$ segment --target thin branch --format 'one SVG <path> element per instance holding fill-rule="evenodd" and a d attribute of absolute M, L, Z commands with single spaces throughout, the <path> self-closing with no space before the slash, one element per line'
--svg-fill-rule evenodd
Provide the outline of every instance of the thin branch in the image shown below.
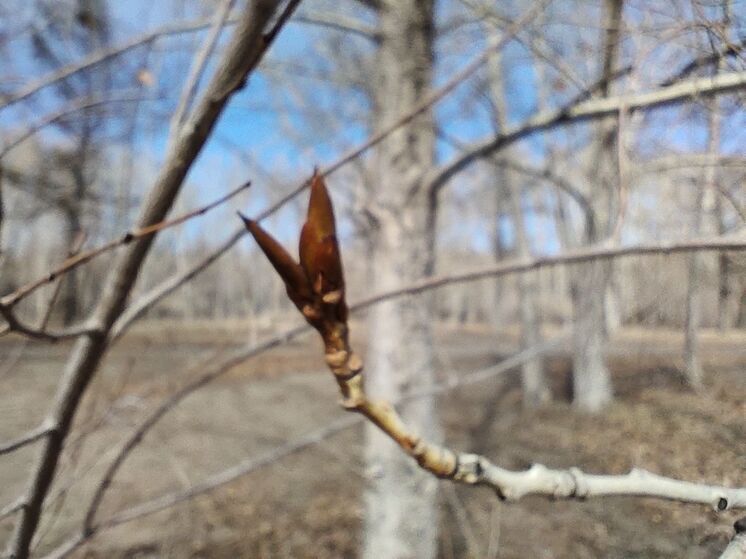
<path fill-rule="evenodd" d="M 735 43 L 726 44 L 723 48 L 718 51 L 705 54 L 692 60 L 679 71 L 668 79 L 661 83 L 662 86 L 666 86 L 671 85 L 681 80 L 689 75 L 696 70 L 708 65 L 718 63 L 722 58 L 737 55 L 746 47 L 746 38 L 743 38 Z"/>
<path fill-rule="evenodd" d="M 204 18 L 195 20 L 163 26 L 150 32 L 134 37 L 121 44 L 97 51 L 80 60 L 64 66 L 26 85 L 23 89 L 0 98 L 0 110 L 19 102 L 41 90 L 80 72 L 91 68 L 110 59 L 121 55 L 133 49 L 146 44 L 151 43 L 161 37 L 199 31 L 209 28 L 212 23 L 212 18 Z M 238 17 L 233 17 L 229 21 L 232 25 L 238 21 Z"/>
<path fill-rule="evenodd" d="M 561 125 L 595 119 L 617 113 L 623 107 L 630 111 L 653 108 L 678 102 L 682 100 L 725 93 L 746 87 L 746 71 L 720 74 L 711 77 L 697 78 L 641 94 L 591 99 L 577 103 L 571 103 L 563 108 L 541 112 L 519 125 L 490 139 L 475 143 L 463 153 L 433 172 L 429 180 L 431 186 L 435 191 L 443 186 L 455 175 L 474 162 L 535 132 L 549 129 Z"/>
<path fill-rule="evenodd" d="M 685 252 L 730 250 L 746 251 L 746 236 L 733 236 L 696 239 L 688 241 L 656 243 L 626 246 L 610 246 L 603 244 L 568 251 L 560 255 L 521 259 L 507 260 L 494 265 L 463 272 L 426 278 L 407 286 L 370 297 L 359 304 L 355 308 L 367 307 L 379 302 L 406 295 L 410 295 L 453 284 L 516 273 L 521 273 L 554 266 L 575 264 L 597 260 L 605 260 L 629 256 L 638 256 L 656 254 L 673 254 Z"/>
<path fill-rule="evenodd" d="M 294 22 L 304 24 L 324 27 L 347 33 L 356 35 L 375 42 L 379 40 L 379 36 L 377 30 L 362 21 L 332 12 L 320 12 L 297 14 L 293 19 Z"/>
<path fill-rule="evenodd" d="M 127 232 L 117 239 L 108 242 L 98 247 L 78 254 L 67 259 L 56 268 L 42 277 L 20 287 L 13 292 L 0 298 L 0 313 L 4 307 L 11 307 L 19 301 L 40 287 L 54 281 L 71 270 L 113 249 L 153 235 L 163 230 L 183 223 L 195 217 L 201 216 L 245 190 L 251 186 L 251 182 L 247 182 L 220 198 L 204 206 L 191 211 L 179 217 L 146 226 L 139 227 Z"/>
<path fill-rule="evenodd" d="M 133 94 L 124 94 L 120 96 L 100 98 L 96 97 L 87 97 L 80 99 L 76 99 L 66 104 L 58 110 L 40 119 L 18 134 L 8 142 L 4 146 L 0 152 L 0 158 L 5 157 L 8 152 L 44 128 L 74 114 L 98 107 L 112 104 L 140 102 L 154 99 L 151 97 L 145 97 L 141 95 L 137 95 Z"/>
<path fill-rule="evenodd" d="M 53 291 L 47 302 L 45 311 L 36 329 L 38 332 L 48 332 L 47 327 L 52 315 L 54 307 L 61 291 L 62 283 L 61 278 L 56 281 Z M 22 357 L 27 345 L 29 338 L 27 337 L 22 340 L 20 344 L 7 359 L 0 370 L 0 379 L 4 377 L 8 372 L 12 370 Z M 68 258 L 73 256 L 79 252 L 87 236 L 84 231 L 79 231 L 74 240 L 67 255 Z M 6 329 L 10 332 L 10 327 Z M 5 332 L 0 332 L 1 336 Z"/>
<path fill-rule="evenodd" d="M 182 90 L 178 104 L 171 121 L 171 128 L 170 137 L 174 140 L 177 136 L 176 131 L 182 126 L 195 95 L 197 88 L 206 68 L 209 59 L 213 53 L 235 0 L 224 0 L 220 8 L 216 13 L 209 32 L 200 50 L 194 58 L 191 66 L 189 75 Z"/>
<path fill-rule="evenodd" d="M 55 427 L 45 438 L 38 460 L 32 467 L 27 506 L 23 510 L 8 546 L 8 553 L 16 559 L 27 559 L 31 542 L 39 522 L 43 504 L 55 475 L 65 439 L 69 432 L 79 404 L 108 346 L 108 335 L 115 320 L 122 311 L 152 244 L 154 235 L 147 235 L 128 244 L 119 256 L 108 274 L 91 320 L 101 326 L 101 332 L 78 339 L 65 368 L 47 422 Z M 257 66 L 272 43 L 265 34 L 268 27 L 275 36 L 280 27 L 271 28 L 270 21 L 280 7 L 274 0 L 253 0 L 242 12 L 239 22 L 206 90 L 195 110 L 170 151 L 152 188 L 142 206 L 137 228 L 147 228 L 164 220 L 180 190 L 190 168 L 202 149 L 219 117 L 232 95 L 243 87 L 249 75 Z"/>
<path fill-rule="evenodd" d="M 130 304 L 114 323 L 111 332 L 112 341 L 116 340 L 122 336 L 133 322 L 159 301 L 192 279 L 208 267 L 234 246 L 236 242 L 242 238 L 246 232 L 245 228 L 241 228 L 225 241 L 209 255 L 185 271 L 171 276 L 142 295 Z"/>
<path fill-rule="evenodd" d="M 99 328 L 93 324 L 85 323 L 58 331 L 50 331 L 45 328 L 39 329 L 29 326 L 22 322 L 13 312 L 10 306 L 0 303 L 0 315 L 7 322 L 0 330 L 0 337 L 13 332 L 28 338 L 52 342 L 67 339 L 76 338 L 82 335 L 98 333 Z"/>
<path fill-rule="evenodd" d="M 22 509 L 25 505 L 25 500 L 23 497 L 19 497 L 14 501 L 1 509 L 0 510 L 0 520 L 1 520 L 17 512 Z"/>
<path fill-rule="evenodd" d="M 49 433 L 50 429 L 48 426 L 42 425 L 15 439 L 6 443 L 0 444 L 0 455 L 7 454 L 37 441 Z"/>

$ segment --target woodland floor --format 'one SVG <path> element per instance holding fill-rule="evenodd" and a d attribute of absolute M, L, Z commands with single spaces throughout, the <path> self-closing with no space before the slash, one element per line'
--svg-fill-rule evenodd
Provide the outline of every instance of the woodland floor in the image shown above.
<path fill-rule="evenodd" d="M 521 411 L 519 377 L 513 372 L 453 392 L 439 402 L 450 447 L 481 452 L 506 468 L 524 468 L 536 461 L 552 467 L 577 466 L 596 473 L 624 473 L 633 465 L 686 480 L 746 486 L 746 332 L 705 332 L 702 338 L 708 387 L 701 395 L 686 389 L 679 370 L 681 335 L 669 331 L 624 329 L 615 338 L 608 351 L 618 399 L 606 412 L 594 418 L 573 413 L 568 403 L 570 363 L 566 351 L 559 349 L 546 358 L 556 396 L 553 404 L 537 412 Z M 357 557 L 361 536 L 361 492 L 365 482 L 360 440 L 362 431 L 359 425 L 243 477 L 218 490 L 162 512 L 101 532 L 74 556 L 88 558 Z M 99 519 L 166 492 L 189 487 L 204 478 L 341 417 L 334 383 L 324 370 L 318 340 L 307 337 L 250 360 L 185 400 L 144 439 L 116 478 L 101 508 Z M 488 491 L 441 483 L 441 557 L 560 558 L 716 558 L 729 539 L 737 513 L 717 514 L 703 506 L 624 498 L 561 503 L 535 497 L 513 504 L 502 504 Z M 78 529 L 92 490 L 124 437 L 162 398 L 197 374 L 206 357 L 240 343 L 246 335 L 239 324 L 178 325 L 150 323 L 138 328 L 111 351 L 86 398 L 64 456 L 60 479 L 50 499 L 38 551 L 48 551 Z M 0 442 L 38 424 L 51 400 L 69 345 L 29 345 L 22 363 L 0 380 Z M 515 351 L 515 331 L 495 335 L 482 328 L 444 328 L 439 329 L 438 358 L 440 375 L 460 375 L 492 364 Z M 19 496 L 37 449 L 29 448 L 0 458 L 0 506 Z M 0 340 L 0 368 L 19 340 Z M 8 519 L 0 522 L 0 542 L 11 532 Z"/>

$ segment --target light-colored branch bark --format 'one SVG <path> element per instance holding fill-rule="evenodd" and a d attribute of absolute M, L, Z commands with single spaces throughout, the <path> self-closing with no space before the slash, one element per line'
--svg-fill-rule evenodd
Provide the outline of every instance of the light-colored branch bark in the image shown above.
<path fill-rule="evenodd" d="M 432 188 L 437 190 L 447 183 L 451 178 L 474 162 L 537 131 L 545 130 L 561 125 L 600 118 L 617 113 L 623 107 L 629 111 L 653 108 L 678 102 L 682 100 L 725 93 L 746 88 L 746 71 L 721 74 L 709 77 L 695 78 L 652 91 L 634 95 L 593 99 L 572 104 L 563 108 L 541 112 L 522 123 L 490 139 L 475 143 L 464 152 L 434 171 L 429 180 Z"/>
<path fill-rule="evenodd" d="M 576 468 L 553 470 L 537 463 L 527 471 L 513 472 L 496 466 L 483 457 L 470 454 L 459 454 L 458 459 L 459 470 L 454 474 L 454 479 L 470 485 L 483 485 L 494 489 L 501 498 L 512 501 L 531 495 L 540 495 L 561 499 L 583 499 L 591 497 L 626 496 L 652 497 L 674 501 L 709 505 L 716 511 L 746 507 L 746 488 L 732 488 L 699 484 L 667 478 L 638 468 L 632 469 L 627 475 L 597 475 L 585 473 Z"/>
<path fill-rule="evenodd" d="M 196 264 L 181 273 L 173 275 L 142 295 L 130 304 L 114 323 L 111 332 L 112 341 L 119 339 L 134 322 L 159 301 L 195 277 L 228 251 L 246 234 L 246 229 L 242 228 L 234 233 L 207 257 L 201 260 Z"/>
<path fill-rule="evenodd" d="M 200 81 L 204 73 L 208 61 L 213 53 L 235 0 L 223 0 L 222 4 L 216 13 L 209 32 L 200 50 L 194 58 L 177 106 L 171 121 L 170 138 L 175 139 L 179 130 L 186 118 L 190 107 L 193 101 Z"/>
<path fill-rule="evenodd" d="M 85 323 L 67 328 L 59 331 L 49 330 L 45 328 L 38 329 L 28 325 L 18 318 L 9 306 L 0 303 L 0 315 L 7 322 L 0 330 L 0 337 L 13 332 L 31 339 L 41 340 L 49 342 L 54 342 L 65 339 L 76 338 L 83 335 L 97 333 L 100 329 L 93 324 Z"/>
<path fill-rule="evenodd" d="M 25 505 L 25 501 L 21 496 L 14 501 L 1 509 L 0 510 L 0 520 L 1 520 L 17 512 L 22 509 Z"/>
<path fill-rule="evenodd" d="M 366 307 L 391 298 L 414 294 L 456 283 L 475 281 L 480 279 L 540 269 L 553 266 L 574 264 L 596 260 L 605 260 L 628 256 L 637 256 L 655 254 L 673 254 L 685 252 L 731 250 L 746 251 L 746 237 L 733 235 L 732 236 L 676 242 L 656 243 L 627 246 L 608 246 L 604 244 L 568 251 L 560 255 L 511 260 L 469 271 L 427 278 L 405 287 L 370 297 L 359 304 L 355 308 Z"/>
<path fill-rule="evenodd" d="M 100 333 L 90 334 L 78 339 L 59 385 L 56 397 L 48 418 L 48 423 L 54 426 L 45 438 L 38 461 L 33 465 L 27 499 L 8 547 L 8 553 L 16 559 L 27 559 L 29 547 L 39 522 L 43 504 L 55 475 L 63 444 L 69 431 L 80 401 L 107 348 L 108 334 L 115 320 L 122 311 L 154 238 L 151 234 L 128 244 L 117 260 L 106 279 L 101 297 L 93 314 L 92 320 L 100 329 Z M 270 20 L 279 6 L 272 0 L 254 0 L 244 11 L 222 59 L 212 79 L 195 111 L 180 133 L 149 195 L 143 204 L 137 227 L 144 228 L 162 221 L 171 207 L 189 169 L 207 140 L 221 112 L 232 95 L 243 86 L 248 75 L 258 64 L 285 19 L 281 17 L 277 27 L 265 34 Z M 292 11 L 298 4 L 291 1 L 285 9 Z"/>
<path fill-rule="evenodd" d="M 209 28 L 212 23 L 212 18 L 204 18 L 196 20 L 174 24 L 166 25 L 147 33 L 133 37 L 121 44 L 97 51 L 82 59 L 64 66 L 26 85 L 23 89 L 0 98 L 0 110 L 26 99 L 37 92 L 43 89 L 99 64 L 123 54 L 138 47 L 152 42 L 162 37 L 203 30 Z M 238 21 L 238 17 L 233 17 L 229 21 L 232 25 Z"/>
<path fill-rule="evenodd" d="M 746 517 L 744 517 L 735 522 L 734 527 L 736 532 L 734 537 L 721 555 L 719 559 L 746 559 Z"/>
<path fill-rule="evenodd" d="M 61 292 L 62 283 L 61 278 L 56 281 L 51 295 L 46 304 L 46 308 L 41 319 L 35 329 L 37 332 L 49 334 L 47 326 L 51 318 L 54 307 Z M 29 337 L 25 337 L 9 356 L 3 364 L 0 370 L 0 379 L 4 377 L 8 372 L 12 370 L 21 359 L 29 341 Z M 86 238 L 86 234 L 81 231 L 74 240 L 74 244 L 67 253 L 67 257 L 69 258 L 77 254 L 80 250 Z M 6 332 L 11 332 L 10 325 L 7 325 L 5 330 L 0 330 L 0 337 Z M 70 333 L 69 329 L 62 333 Z"/>

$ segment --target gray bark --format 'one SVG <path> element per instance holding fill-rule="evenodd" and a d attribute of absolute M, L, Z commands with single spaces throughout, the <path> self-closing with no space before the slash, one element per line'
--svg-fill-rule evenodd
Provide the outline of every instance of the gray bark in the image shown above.
<path fill-rule="evenodd" d="M 703 386 L 704 375 L 699 354 L 698 341 L 698 331 L 701 326 L 701 278 L 705 260 L 704 256 L 694 253 L 689 257 L 688 268 L 688 284 L 686 304 L 685 333 L 684 349 L 685 375 L 690 385 L 697 390 Z M 692 231 L 693 235 L 697 236 L 706 231 L 711 234 L 714 228 L 712 222 L 715 204 L 717 173 L 715 166 L 706 166 L 703 186 L 696 185 L 697 191 L 694 220 Z M 710 105 L 708 146 L 707 150 L 710 155 L 719 152 L 720 136 L 720 118 L 716 103 Z"/>
<path fill-rule="evenodd" d="M 574 406 L 583 411 L 595 412 L 600 410 L 613 399 L 611 376 L 604 358 L 604 350 L 609 327 L 606 317 L 606 309 L 609 285 L 613 269 L 611 262 L 593 262 L 577 270 L 571 291 L 574 312 L 573 353 Z M 586 231 L 586 241 L 593 243 L 597 241 L 599 233 L 611 234 L 613 223 L 615 182 L 618 176 L 615 145 L 617 120 L 614 115 L 598 122 L 589 177 L 593 193 L 589 197 L 594 217 L 595 226 Z M 613 74 L 618 54 L 623 4 L 623 0 L 607 0 L 605 4 L 606 20 L 603 56 L 601 96 L 608 97 L 610 89 L 610 78 Z"/>
<path fill-rule="evenodd" d="M 704 377 L 698 346 L 698 331 L 701 325 L 702 312 L 700 295 L 702 269 L 705 263 L 704 256 L 695 253 L 690 256 L 688 264 L 688 283 L 686 305 L 684 352 L 684 373 L 691 387 L 697 389 L 702 389 Z M 720 212 L 716 211 L 718 171 L 716 165 L 709 165 L 704 169 L 703 184 L 697 190 L 693 228 L 692 233 L 696 236 L 703 232 L 712 233 L 720 229 Z M 720 152 L 721 129 L 720 104 L 716 98 L 709 101 L 707 156 L 715 156 Z M 719 269 L 718 310 L 723 313 L 723 279 L 724 269 Z M 729 10 L 728 1 L 723 3 L 724 17 L 728 20 Z M 720 71 L 726 67 L 722 58 L 717 67 Z M 718 263 L 722 266 L 722 252 Z M 723 317 L 718 318 L 719 325 Z"/>
<path fill-rule="evenodd" d="M 393 133 L 377 150 L 375 158 L 376 189 L 370 193 L 367 205 L 377 225 L 372 233 L 371 252 L 373 291 L 378 292 L 422 278 L 431 272 L 433 259 L 431 238 L 433 200 L 423 178 L 434 162 L 434 128 L 431 115 L 427 112 L 413 120 L 410 125 Z M 371 558 L 435 557 L 437 544 L 436 479 L 422 469 L 374 426 L 366 428 L 366 454 L 369 478 L 365 496 L 366 513 L 363 557 Z M 381 129 L 417 104 L 426 94 L 431 82 L 433 59 L 433 4 L 431 0 L 394 0 L 382 3 L 379 12 L 380 42 L 376 61 L 375 122 Z M 371 397 L 397 401 L 403 392 L 428 388 L 434 381 L 431 306 L 429 296 L 421 298 L 387 302 L 372 309 L 369 318 L 369 348 L 366 387 Z M 437 442 L 441 436 L 433 398 L 425 398 L 403 404 L 399 409 L 404 421 L 419 431 L 426 439 Z"/>

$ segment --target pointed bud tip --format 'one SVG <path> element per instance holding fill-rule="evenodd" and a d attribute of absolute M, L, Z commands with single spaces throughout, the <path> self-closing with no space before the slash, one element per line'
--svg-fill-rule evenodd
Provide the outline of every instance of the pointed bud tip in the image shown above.
<path fill-rule="evenodd" d="M 246 227 L 248 228 L 255 224 L 255 221 L 251 219 L 244 215 L 241 211 L 237 211 L 238 216 L 240 217 Z"/>

